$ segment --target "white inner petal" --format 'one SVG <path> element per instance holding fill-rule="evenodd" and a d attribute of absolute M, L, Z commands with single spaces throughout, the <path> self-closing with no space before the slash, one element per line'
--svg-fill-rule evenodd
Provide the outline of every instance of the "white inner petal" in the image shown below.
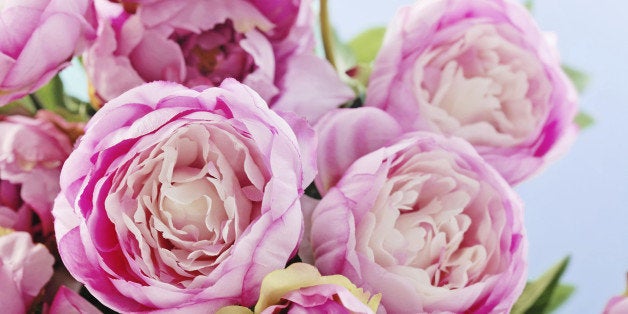
<path fill-rule="evenodd" d="M 495 201 L 491 187 L 467 175 L 468 171 L 461 168 L 453 154 L 441 151 L 423 152 L 418 148 L 411 148 L 397 156 L 389 173 L 389 179 L 385 182 L 371 211 L 366 214 L 357 227 L 357 237 L 356 249 L 370 259 L 389 270 L 412 277 L 436 289 L 455 289 L 464 287 L 476 281 L 483 274 L 499 271 L 502 267 L 498 235 L 506 220 L 493 216 L 493 212 L 486 209 L 491 206 L 501 206 Z M 494 209 L 499 213 L 504 209 Z"/>
<path fill-rule="evenodd" d="M 216 231 L 220 232 L 220 222 L 228 217 L 225 212 L 219 201 L 220 199 L 213 185 L 206 179 L 201 179 L 187 183 L 178 183 L 174 185 L 163 185 L 161 191 L 164 198 L 162 204 L 162 213 L 172 218 L 173 227 L 180 230 L 184 230 L 193 235 L 197 240 L 210 238 L 212 232 Z"/>
<path fill-rule="evenodd" d="M 261 158 L 254 145 L 228 125 L 216 124 L 202 125 L 193 123 L 179 128 L 168 136 L 156 133 L 155 138 L 165 138 L 147 150 L 143 150 L 114 176 L 113 188 L 105 202 L 107 208 L 117 209 L 108 213 L 122 239 L 134 239 L 124 243 L 124 254 L 133 262 L 131 267 L 142 275 L 183 286 L 194 284 L 196 276 L 209 274 L 227 255 L 236 239 L 259 213 L 261 196 L 268 177 L 267 172 L 259 167 Z"/>
<path fill-rule="evenodd" d="M 445 134 L 462 137 L 474 144 L 506 147 L 518 144 L 528 139 L 538 129 L 549 109 L 547 103 L 551 90 L 551 85 L 544 74 L 543 67 L 535 55 L 511 43 L 509 39 L 515 35 L 510 35 L 506 26 L 498 28 L 493 25 L 477 25 L 472 27 L 458 40 L 432 48 L 417 58 L 414 67 L 414 76 L 416 95 L 420 104 L 421 116 L 429 119 L 428 123 L 435 129 Z"/>

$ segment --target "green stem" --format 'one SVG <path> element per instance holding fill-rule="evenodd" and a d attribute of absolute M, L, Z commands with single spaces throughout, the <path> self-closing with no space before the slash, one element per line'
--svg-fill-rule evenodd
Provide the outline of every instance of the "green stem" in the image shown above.
<path fill-rule="evenodd" d="M 325 55 L 327 59 L 333 67 L 337 69 L 334 53 L 334 36 L 332 28 L 330 22 L 328 10 L 327 0 L 320 0 L 320 21 L 321 33 Z"/>

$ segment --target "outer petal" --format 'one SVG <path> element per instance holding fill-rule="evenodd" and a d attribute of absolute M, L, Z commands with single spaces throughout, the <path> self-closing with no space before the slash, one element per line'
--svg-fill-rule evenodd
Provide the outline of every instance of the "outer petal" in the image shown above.
<path fill-rule="evenodd" d="M 319 173 L 315 181 L 318 190 L 323 195 L 338 182 L 344 173 L 354 161 L 363 156 L 386 145 L 391 142 L 402 134 L 401 126 L 389 115 L 380 109 L 363 107 L 356 109 L 338 109 L 330 112 L 321 118 L 315 126 L 319 139 L 318 161 Z"/>
<path fill-rule="evenodd" d="M 283 111 L 293 111 L 307 118 L 311 123 L 315 123 L 325 113 L 354 98 L 355 96 L 352 90 L 341 81 L 331 66 L 326 62 L 313 55 L 305 55 L 291 58 L 285 65 L 285 68 L 279 73 L 281 78 L 278 85 L 284 92 L 276 101 L 273 105 L 273 109 Z"/>
<path fill-rule="evenodd" d="M 0 297 L 2 303 L 15 310 L 22 309 L 22 311 L 29 308 L 32 302 L 42 289 L 51 277 L 53 272 L 52 266 L 54 262 L 54 258 L 42 244 L 33 244 L 30 234 L 23 232 L 13 232 L 6 235 L 0 236 L 0 275 L 3 279 L 3 288 L 6 288 L 7 295 L 3 293 Z"/>
<path fill-rule="evenodd" d="M 96 314 L 101 313 L 99 310 L 86 300 L 81 297 L 75 292 L 69 289 L 64 286 L 61 286 L 58 291 L 49 309 L 48 313 L 53 314 L 69 313 L 84 314 Z"/>
<path fill-rule="evenodd" d="M 0 10 L 0 14 L 3 22 L 0 26 L 0 64 L 3 65 L 0 71 L 0 106 L 19 98 L 39 88 L 49 81 L 60 69 L 67 65 L 70 59 L 85 48 L 86 42 L 93 36 L 92 13 L 91 1 L 85 0 L 76 1 L 71 4 L 59 5 L 63 1 L 49 0 L 47 1 L 33 1 L 16 4 L 12 2 L 4 4 Z"/>
<path fill-rule="evenodd" d="M 26 231 L 46 237 L 52 233 L 52 217 L 51 213 L 53 201 L 59 191 L 59 175 L 62 164 L 72 150 L 72 140 L 68 132 L 74 132 L 74 126 L 64 121 L 59 117 L 49 112 L 42 111 L 34 118 L 19 116 L 0 117 L 0 179 L 6 188 L 12 186 L 20 188 L 15 193 L 16 198 L 11 201 L 10 195 L 4 195 L 0 200 L 0 205 L 16 214 L 15 219 L 22 222 L 14 225 L 10 222 L 3 223 L 1 227 L 7 227 L 22 231 Z M 36 214 L 40 221 L 35 224 L 31 216 L 32 212 Z M 62 130 L 64 123 L 68 130 Z"/>
<path fill-rule="evenodd" d="M 617 296 L 610 299 L 605 308 L 603 312 L 603 314 L 619 314 L 628 312 L 628 297 L 624 295 L 625 296 Z"/>

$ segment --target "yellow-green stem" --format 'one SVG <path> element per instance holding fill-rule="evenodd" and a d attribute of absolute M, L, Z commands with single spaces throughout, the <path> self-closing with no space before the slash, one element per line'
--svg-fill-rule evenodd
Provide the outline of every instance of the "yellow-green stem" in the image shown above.
<path fill-rule="evenodd" d="M 329 17 L 328 9 L 327 0 L 320 0 L 320 21 L 321 33 L 325 55 L 327 59 L 333 67 L 337 69 L 335 60 L 334 51 L 334 36 Z"/>

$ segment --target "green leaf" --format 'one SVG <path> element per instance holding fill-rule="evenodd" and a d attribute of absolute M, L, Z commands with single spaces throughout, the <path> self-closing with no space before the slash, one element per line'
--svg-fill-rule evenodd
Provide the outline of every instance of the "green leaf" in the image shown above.
<path fill-rule="evenodd" d="M 527 0 L 523 2 L 524 6 L 529 10 L 527 11 L 533 11 L 534 7 L 534 0 Z"/>
<path fill-rule="evenodd" d="M 35 110 L 30 101 L 27 97 L 9 103 L 5 105 L 0 107 L 0 115 L 22 115 L 29 116 L 34 114 Z"/>
<path fill-rule="evenodd" d="M 576 116 L 574 120 L 575 124 L 582 130 L 587 128 L 593 125 L 595 122 L 594 118 L 586 112 L 580 111 Z"/>
<path fill-rule="evenodd" d="M 587 74 L 577 69 L 567 65 L 563 65 L 562 67 L 567 76 L 569 77 L 578 91 L 579 92 L 580 92 L 584 91 L 588 84 L 589 84 L 590 78 Z"/>
<path fill-rule="evenodd" d="M 58 75 L 47 84 L 34 93 L 12 102 L 4 106 L 0 107 L 0 114 L 5 115 L 34 115 L 38 109 L 45 109 L 54 112 L 58 114 L 68 121 L 75 122 L 86 122 L 95 113 L 89 103 L 80 100 L 74 97 L 64 94 L 63 83 Z"/>
<path fill-rule="evenodd" d="M 567 301 L 570 296 L 572 295 L 576 288 L 572 285 L 565 285 L 561 284 L 556 288 L 554 292 L 551 296 L 546 309 L 546 312 L 551 313 L 560 307 L 563 303 Z"/>
<path fill-rule="evenodd" d="M 513 307 L 511 313 L 514 314 L 536 314 L 549 313 L 548 311 L 551 299 L 557 289 L 560 278 L 563 274 L 569 263 L 570 257 L 567 256 L 547 271 L 540 277 L 534 281 L 528 282 L 522 294 Z"/>
<path fill-rule="evenodd" d="M 64 93 L 63 84 L 59 76 L 57 74 L 50 82 L 35 92 L 35 94 L 40 102 L 44 109 L 55 111 L 59 108 L 65 108 L 65 98 Z"/>
<path fill-rule="evenodd" d="M 384 35 L 386 31 L 386 27 L 376 27 L 367 30 L 358 35 L 349 42 L 348 45 L 354 53 L 357 62 L 367 64 L 371 63 L 375 58 L 382 44 Z"/>

